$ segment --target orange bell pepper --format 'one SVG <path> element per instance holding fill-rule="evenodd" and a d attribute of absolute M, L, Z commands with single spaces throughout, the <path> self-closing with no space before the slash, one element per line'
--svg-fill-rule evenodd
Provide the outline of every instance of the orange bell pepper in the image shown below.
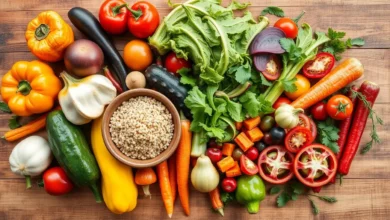
<path fill-rule="evenodd" d="M 40 12 L 40 14 L 28 24 L 27 29 L 25 35 L 27 42 L 28 47 L 32 53 L 40 59 L 46 61 L 51 62 L 55 62 L 63 59 L 64 54 L 66 49 L 70 44 L 74 42 L 74 34 L 72 29 L 62 18 L 57 12 L 51 11 Z"/>
<path fill-rule="evenodd" d="M 58 94 L 62 87 L 61 81 L 54 73 L 51 67 L 40 61 L 17 61 L 12 67 L 2 78 L 1 91 L 2 99 L 6 102 L 13 113 L 19 116 L 29 116 L 33 114 L 43 113 L 50 110 L 53 106 Z"/>

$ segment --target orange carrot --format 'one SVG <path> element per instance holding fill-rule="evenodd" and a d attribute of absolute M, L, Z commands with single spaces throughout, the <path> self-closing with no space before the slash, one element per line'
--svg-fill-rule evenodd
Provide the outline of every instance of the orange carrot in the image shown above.
<path fill-rule="evenodd" d="M 231 143 L 224 143 L 223 146 L 222 150 L 222 154 L 226 156 L 232 156 L 233 150 L 234 152 L 235 144 Z"/>
<path fill-rule="evenodd" d="M 190 121 L 186 119 L 181 111 L 181 138 L 176 153 L 176 168 L 178 192 L 181 205 L 186 215 L 190 215 L 189 196 L 189 180 L 190 160 L 191 144 L 192 134 L 190 130 Z"/>
<path fill-rule="evenodd" d="M 243 125 L 243 122 L 235 122 L 235 126 L 238 131 L 240 131 Z"/>
<path fill-rule="evenodd" d="M 243 125 L 247 130 L 251 130 L 260 124 L 261 120 L 260 116 L 258 116 L 254 118 L 250 118 L 243 121 Z"/>
<path fill-rule="evenodd" d="M 238 163 L 236 160 L 234 163 L 234 166 L 228 170 L 226 172 L 226 176 L 229 177 L 233 177 L 240 176 L 242 174 Z"/>
<path fill-rule="evenodd" d="M 253 129 L 245 132 L 245 133 L 249 139 L 253 142 L 255 142 L 260 141 L 263 137 L 264 135 L 261 130 L 257 127 L 256 127 Z"/>
<path fill-rule="evenodd" d="M 210 198 L 213 209 L 219 212 L 220 214 L 220 215 L 224 216 L 223 203 L 221 200 L 219 188 L 217 186 L 217 188 L 213 190 L 210 192 L 209 193 Z"/>
<path fill-rule="evenodd" d="M 167 161 L 165 161 L 156 166 L 159 181 L 160 189 L 163 201 L 169 218 L 171 218 L 171 217 L 173 213 L 173 200 L 171 188 L 169 178 L 168 164 Z"/>
<path fill-rule="evenodd" d="M 173 205 L 175 202 L 177 190 L 177 185 L 176 168 L 176 154 L 174 154 L 168 159 L 169 177 L 171 187 L 173 200 Z"/>
<path fill-rule="evenodd" d="M 247 137 L 247 135 L 243 132 L 240 133 L 240 134 L 236 136 L 235 141 L 241 149 L 245 152 L 251 147 L 255 144 Z"/>
<path fill-rule="evenodd" d="M 229 157 L 226 157 L 218 162 L 217 161 L 217 165 L 220 170 L 220 171 L 224 173 L 225 172 L 234 166 L 234 162 L 235 162 L 233 158 L 231 156 L 227 156 Z"/>
<path fill-rule="evenodd" d="M 138 185 L 142 186 L 143 190 L 145 196 L 149 196 L 151 199 L 151 195 L 149 190 L 149 186 L 157 181 L 156 175 L 152 168 L 141 168 L 136 171 L 135 178 L 135 183 Z"/>
<path fill-rule="evenodd" d="M 350 83 L 359 78 L 363 75 L 364 70 L 363 66 L 359 60 L 355 58 L 349 58 L 344 61 L 336 67 L 329 73 L 312 87 L 309 90 L 309 91 L 299 97 L 293 102 L 291 104 L 293 107 L 306 109 L 329 96 L 335 92 L 346 86 Z"/>

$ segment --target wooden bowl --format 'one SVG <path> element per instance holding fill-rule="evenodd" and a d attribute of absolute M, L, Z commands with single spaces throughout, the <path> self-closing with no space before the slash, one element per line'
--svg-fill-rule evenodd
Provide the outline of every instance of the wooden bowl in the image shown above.
<path fill-rule="evenodd" d="M 102 129 L 103 138 L 106 146 L 109 151 L 115 158 L 124 163 L 132 167 L 139 168 L 152 167 L 168 159 L 175 151 L 179 143 L 181 135 L 181 126 L 180 117 L 178 112 L 172 102 L 165 96 L 160 93 L 153 90 L 147 89 L 134 89 L 125 92 L 116 97 L 109 105 L 106 109 L 103 116 Z M 110 119 L 117 108 L 125 101 L 138 96 L 147 96 L 155 99 L 161 102 L 168 110 L 171 113 L 174 126 L 174 131 L 170 146 L 157 156 L 151 159 L 143 160 L 133 159 L 127 156 L 120 151 L 112 140 L 109 127 Z"/>

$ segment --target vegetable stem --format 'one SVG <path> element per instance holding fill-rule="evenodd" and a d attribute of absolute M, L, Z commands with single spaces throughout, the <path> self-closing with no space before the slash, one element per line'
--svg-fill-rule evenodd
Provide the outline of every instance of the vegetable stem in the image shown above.
<path fill-rule="evenodd" d="M 32 188 L 31 187 L 31 176 L 27 175 L 25 176 L 26 182 L 26 189 Z"/>
<path fill-rule="evenodd" d="M 306 12 L 304 11 L 302 11 L 297 17 L 292 20 L 298 25 L 299 20 L 301 19 Z"/>
<path fill-rule="evenodd" d="M 89 186 L 91 187 L 89 187 L 92 191 L 94 195 L 96 203 L 101 203 L 102 201 L 102 197 L 99 189 L 97 185 L 96 184 L 96 183 L 93 184 Z"/>
<path fill-rule="evenodd" d="M 128 8 L 128 4 L 126 3 L 119 5 L 112 8 L 113 17 L 115 17 L 119 14 L 121 9 L 124 7 Z M 129 10 L 131 10 L 130 8 Z"/>
<path fill-rule="evenodd" d="M 151 194 L 149 189 L 149 185 L 143 185 L 142 188 L 145 196 L 150 198 L 151 200 Z"/>
<path fill-rule="evenodd" d="M 17 91 L 16 92 L 16 93 L 20 92 L 22 95 L 27 96 L 30 92 L 32 88 L 29 82 L 25 80 L 23 80 L 19 82 Z"/>

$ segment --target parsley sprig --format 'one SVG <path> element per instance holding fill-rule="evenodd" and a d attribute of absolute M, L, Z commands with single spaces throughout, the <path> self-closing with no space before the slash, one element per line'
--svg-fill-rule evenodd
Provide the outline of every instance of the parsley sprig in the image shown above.
<path fill-rule="evenodd" d="M 285 16 L 284 12 L 281 8 L 274 6 L 271 6 L 264 8 L 261 13 L 261 14 L 259 15 L 264 16 L 268 14 L 274 15 L 278 17 L 283 17 Z"/>
<path fill-rule="evenodd" d="M 346 33 L 333 30 L 334 29 L 330 28 L 329 27 L 327 35 L 330 39 L 330 41 L 325 43 L 323 47 L 322 51 L 330 53 L 334 55 L 336 60 L 340 60 L 341 58 L 341 54 L 346 51 L 346 49 L 352 48 L 354 46 L 364 46 L 365 42 L 363 38 L 352 38 L 354 39 L 348 38 L 348 39 L 344 41 L 343 38 L 345 37 Z"/>
<path fill-rule="evenodd" d="M 339 129 L 335 124 L 334 120 L 330 118 L 329 117 L 326 121 L 322 121 L 317 123 L 318 137 L 319 142 L 331 149 L 334 153 L 338 153 L 339 151 L 339 147 L 337 142 L 339 138 Z"/>

